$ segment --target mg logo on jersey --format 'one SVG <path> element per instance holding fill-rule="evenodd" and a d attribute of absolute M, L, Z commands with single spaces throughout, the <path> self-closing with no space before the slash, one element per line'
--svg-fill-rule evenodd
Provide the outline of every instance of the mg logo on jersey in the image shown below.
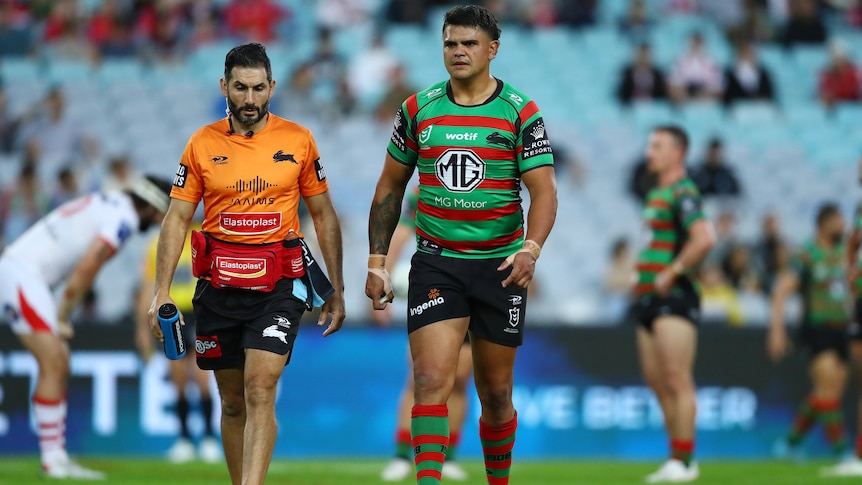
<path fill-rule="evenodd" d="M 223 257 L 216 256 L 215 260 L 216 268 L 220 274 L 236 278 L 248 279 L 261 277 L 267 273 L 266 262 L 263 258 L 245 258 Z"/>
<path fill-rule="evenodd" d="M 438 179 L 450 192 L 470 192 L 478 186 L 485 178 L 486 165 L 483 159 L 469 149 L 448 149 L 435 162 L 435 171 Z"/>
<path fill-rule="evenodd" d="M 282 224 L 282 214 L 278 212 L 230 213 L 232 212 L 223 212 L 219 214 L 219 228 L 224 234 L 245 236 L 248 235 L 261 235 L 274 233 L 280 229 Z"/>

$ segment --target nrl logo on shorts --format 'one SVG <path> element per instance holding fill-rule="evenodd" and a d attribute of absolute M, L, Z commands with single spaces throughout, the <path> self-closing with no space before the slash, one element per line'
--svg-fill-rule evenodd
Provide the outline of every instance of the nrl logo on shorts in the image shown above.
<path fill-rule="evenodd" d="M 519 333 L 519 330 L 516 328 L 520 322 L 520 307 L 516 308 L 511 308 L 508 310 L 509 316 L 509 326 L 512 328 L 504 328 L 503 331 L 507 333 Z"/>
<path fill-rule="evenodd" d="M 430 138 L 431 133 L 433 128 L 433 125 L 429 125 L 429 126 L 421 131 L 418 138 L 418 141 L 423 144 L 427 142 Z"/>

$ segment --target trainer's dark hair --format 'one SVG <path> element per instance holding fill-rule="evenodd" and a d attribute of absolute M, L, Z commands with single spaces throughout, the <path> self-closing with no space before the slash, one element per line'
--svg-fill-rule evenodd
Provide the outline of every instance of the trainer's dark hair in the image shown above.
<path fill-rule="evenodd" d="M 652 131 L 667 133 L 682 150 L 685 154 L 687 152 L 689 145 L 689 138 L 687 133 L 681 126 L 673 124 L 669 124 L 665 125 L 659 125 Z"/>
<path fill-rule="evenodd" d="M 447 25 L 474 27 L 482 29 L 493 40 L 499 40 L 501 32 L 496 16 L 488 9 L 484 7 L 475 5 L 462 5 L 453 7 L 444 15 L 443 31 Z"/>
<path fill-rule="evenodd" d="M 224 76 L 225 80 L 230 80 L 233 67 L 257 68 L 262 67 L 266 69 L 267 81 L 272 81 L 272 70 L 270 60 L 263 45 L 258 43 L 250 43 L 235 47 L 228 52 L 225 59 L 225 67 Z"/>
<path fill-rule="evenodd" d="M 817 226 L 821 226 L 825 222 L 832 217 L 836 215 L 840 215 L 840 209 L 838 205 L 832 202 L 824 202 L 819 208 L 817 213 L 816 222 Z"/>

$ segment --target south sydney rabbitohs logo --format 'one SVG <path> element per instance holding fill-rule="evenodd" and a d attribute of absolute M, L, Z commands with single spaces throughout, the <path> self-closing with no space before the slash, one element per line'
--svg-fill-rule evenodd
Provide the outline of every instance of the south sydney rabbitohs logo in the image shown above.
<path fill-rule="evenodd" d="M 485 161 L 470 149 L 448 149 L 435 160 L 435 173 L 440 183 L 451 192 L 459 192 L 464 193 L 473 191 L 485 178 L 486 166 Z"/>

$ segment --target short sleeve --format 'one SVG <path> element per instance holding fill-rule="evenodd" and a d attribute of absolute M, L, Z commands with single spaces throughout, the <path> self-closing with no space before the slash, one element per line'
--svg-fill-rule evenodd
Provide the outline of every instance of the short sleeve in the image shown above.
<path fill-rule="evenodd" d="M 134 233 L 138 224 L 137 215 L 133 212 L 126 213 L 114 212 L 110 214 L 105 214 L 101 221 L 101 228 L 97 237 L 108 245 L 115 251 L 119 251 Z"/>
<path fill-rule="evenodd" d="M 694 223 L 700 220 L 706 219 L 702 206 L 702 199 L 699 193 L 694 190 L 686 190 L 675 197 L 675 209 L 679 215 L 679 219 L 686 230 L 689 230 Z"/>
<path fill-rule="evenodd" d="M 308 132 L 306 152 L 305 156 L 302 161 L 302 165 L 299 180 L 300 192 L 303 197 L 309 197 L 323 193 L 328 190 L 328 185 L 325 171 L 320 160 L 320 155 L 312 134 Z"/>
<path fill-rule="evenodd" d="M 418 145 L 416 139 L 414 120 L 410 113 L 416 113 L 419 109 L 415 107 L 417 98 L 413 95 L 405 101 L 396 113 L 393 123 L 393 130 L 387 150 L 392 157 L 399 162 L 405 165 L 412 166 L 416 164 L 418 157 Z"/>
<path fill-rule="evenodd" d="M 543 118 L 535 102 L 529 101 L 519 112 L 520 130 L 518 134 L 518 143 L 516 148 L 519 171 L 522 173 L 541 166 L 554 165 L 553 153 Z"/>
<path fill-rule="evenodd" d="M 197 204 L 201 199 L 203 191 L 203 181 L 200 168 L 197 162 L 193 147 L 195 138 L 193 137 L 187 144 L 178 167 L 176 171 L 171 192 L 171 197 L 177 199 Z"/>

